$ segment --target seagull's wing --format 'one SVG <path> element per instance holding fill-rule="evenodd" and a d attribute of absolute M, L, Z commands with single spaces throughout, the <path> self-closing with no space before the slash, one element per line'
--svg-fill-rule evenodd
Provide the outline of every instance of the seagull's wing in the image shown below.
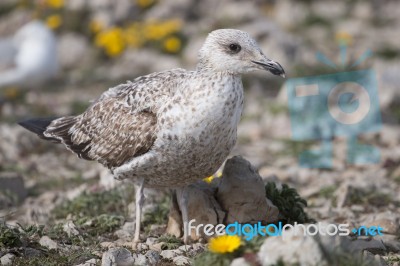
<path fill-rule="evenodd" d="M 78 116 L 60 118 L 51 122 L 44 133 L 45 138 L 58 139 L 81 158 L 97 161 L 109 167 L 117 167 L 134 157 L 142 155 L 149 151 L 155 141 L 157 133 L 157 112 L 161 105 L 174 94 L 177 87 L 174 83 L 185 75 L 186 70 L 178 69 L 156 73 L 146 76 L 108 90 L 82 114 Z"/>

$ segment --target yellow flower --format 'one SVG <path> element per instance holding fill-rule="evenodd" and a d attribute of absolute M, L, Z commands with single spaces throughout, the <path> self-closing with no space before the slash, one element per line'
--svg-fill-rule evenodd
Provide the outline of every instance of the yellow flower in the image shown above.
<path fill-rule="evenodd" d="M 64 0 L 46 0 L 46 4 L 51 7 L 54 8 L 58 9 L 59 8 L 63 7 L 64 5 Z"/>
<path fill-rule="evenodd" d="M 340 44 L 349 45 L 351 44 L 353 39 L 351 35 L 349 33 L 345 32 L 337 32 L 335 36 L 336 41 Z"/>
<path fill-rule="evenodd" d="M 181 42 L 179 38 L 175 37 L 169 37 L 164 41 L 163 45 L 165 50 L 170 53 L 175 53 L 179 51 L 181 47 Z"/>
<path fill-rule="evenodd" d="M 56 29 L 56 28 L 60 27 L 60 26 L 62 23 L 62 17 L 61 19 L 60 15 L 49 15 L 51 16 L 47 17 L 46 22 L 47 26 L 52 29 Z"/>
<path fill-rule="evenodd" d="M 123 36 L 123 31 L 119 28 L 117 27 L 113 27 L 113 28 L 100 32 L 96 35 L 95 41 L 95 45 L 104 49 L 106 54 L 111 57 L 113 57 L 117 56 L 121 53 L 122 53 L 125 48 L 125 44 Z"/>
<path fill-rule="evenodd" d="M 145 8 L 150 6 L 156 1 L 154 0 L 136 0 L 137 5 L 141 7 L 141 8 Z"/>
<path fill-rule="evenodd" d="M 230 253 L 238 249 L 241 244 L 241 240 L 239 236 L 235 235 L 223 235 L 211 239 L 209 242 L 209 250 L 214 253 Z"/>

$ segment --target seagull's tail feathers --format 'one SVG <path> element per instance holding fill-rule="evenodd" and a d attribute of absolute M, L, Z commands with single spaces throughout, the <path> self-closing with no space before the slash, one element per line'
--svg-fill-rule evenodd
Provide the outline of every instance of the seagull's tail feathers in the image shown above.
<path fill-rule="evenodd" d="M 54 142 L 58 142 L 59 144 L 63 140 L 57 136 L 67 135 L 68 130 L 72 127 L 75 122 L 75 117 L 65 117 L 59 118 L 55 117 L 45 118 L 38 118 L 28 119 L 17 123 L 30 131 L 36 134 L 41 138 L 46 140 L 50 140 Z"/>

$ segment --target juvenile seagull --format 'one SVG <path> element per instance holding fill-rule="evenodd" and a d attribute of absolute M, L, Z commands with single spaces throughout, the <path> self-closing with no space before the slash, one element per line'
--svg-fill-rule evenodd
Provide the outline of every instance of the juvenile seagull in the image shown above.
<path fill-rule="evenodd" d="M 85 112 L 77 116 L 70 116 L 53 119 L 31 119 L 19 124 L 45 139 L 60 142 L 82 159 L 95 160 L 111 169 L 116 179 L 133 179 L 136 184 L 136 224 L 134 242 L 139 242 L 141 211 L 144 199 L 142 187 L 161 188 L 177 188 L 182 210 L 183 223 L 187 225 L 187 195 L 179 192 L 182 187 L 214 174 L 229 154 L 235 144 L 237 137 L 237 126 L 242 112 L 243 102 L 243 88 L 241 80 L 241 74 L 260 69 L 269 71 L 273 74 L 284 77 L 285 73 L 280 64 L 267 58 L 253 39 L 245 32 L 232 29 L 221 29 L 210 32 L 198 55 L 199 61 L 195 71 L 176 69 L 151 74 L 137 78 L 132 82 L 116 86 L 103 93 Z M 188 229 L 184 225 L 184 241 L 188 240 Z"/>

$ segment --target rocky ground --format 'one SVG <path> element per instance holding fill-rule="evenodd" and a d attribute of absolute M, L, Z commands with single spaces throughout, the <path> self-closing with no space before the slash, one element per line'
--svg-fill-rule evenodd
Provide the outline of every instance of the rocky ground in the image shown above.
<path fill-rule="evenodd" d="M 0 265 L 215 265 L 274 265 L 400 265 L 400 90 L 399 65 L 400 52 L 397 38 L 400 27 L 400 7 L 398 1 L 189 1 L 93 1 L 75 0 L 64 2 L 60 8 L 39 11 L 42 20 L 53 14 L 61 16 L 63 23 L 55 29 L 59 42 L 61 72 L 56 80 L 38 88 L 2 88 L 0 108 Z M 298 156 L 300 152 L 318 146 L 318 141 L 301 142 L 292 140 L 285 80 L 259 73 L 244 76 L 245 108 L 239 128 L 239 140 L 231 156 L 240 155 L 252 164 L 252 168 L 235 162 L 228 172 L 210 184 L 190 188 L 194 196 L 192 209 L 205 211 L 207 220 L 217 224 L 224 217 L 266 221 L 271 218 L 294 222 L 347 223 L 352 227 L 379 225 L 384 228 L 384 235 L 375 237 L 291 237 L 285 240 L 273 237 L 245 242 L 241 250 L 232 256 L 216 255 L 208 251 L 206 239 L 199 239 L 190 245 L 184 245 L 180 238 L 166 233 L 181 234 L 179 225 L 171 222 L 172 217 L 180 217 L 179 209 L 169 191 L 147 191 L 141 244 L 132 250 L 133 223 L 135 215 L 134 188 L 129 182 L 115 182 L 108 171 L 97 163 L 80 160 L 60 146 L 45 142 L 16 125 L 16 121 L 33 116 L 58 116 L 80 113 L 107 88 L 142 74 L 175 67 L 194 68 L 198 49 L 209 30 L 224 27 L 239 28 L 247 31 L 257 39 L 266 54 L 283 65 L 289 78 L 347 71 L 345 66 L 334 70 L 315 60 L 315 52 L 322 51 L 337 64 L 339 56 L 338 42 L 345 40 L 348 45 L 349 60 L 353 61 L 368 48 L 375 54 L 356 69 L 374 69 L 377 78 L 383 125 L 379 131 L 361 135 L 361 141 L 379 148 L 381 155 L 379 163 L 355 166 L 346 161 L 346 138 L 337 137 L 333 140 L 334 156 L 332 169 L 312 169 L 299 167 Z M 180 40 L 178 50 L 172 50 L 161 40 L 151 40 L 136 48 L 130 43 L 116 55 L 107 54 L 107 46 L 96 46 L 96 36 L 106 31 L 91 32 L 88 25 L 98 21 L 104 28 L 115 26 L 123 30 L 132 22 L 142 22 L 151 19 L 161 20 L 181 20 L 181 27 L 171 34 Z M 0 3 L 0 36 L 5 36 L 39 9 L 25 1 L 7 0 Z M 279 193 L 283 183 L 294 189 L 309 205 L 297 203 L 288 209 L 278 201 L 289 197 Z M 245 199 L 257 197 L 246 193 L 246 189 L 234 190 L 235 181 L 243 188 L 256 184 L 250 191 L 258 191 L 258 209 Z M 242 195 L 243 200 L 232 206 L 225 204 L 231 200 L 229 195 Z M 239 183 L 242 176 L 253 177 L 254 182 Z M 295 192 L 296 202 L 302 202 Z M 15 8 L 17 2 L 26 4 Z"/>

